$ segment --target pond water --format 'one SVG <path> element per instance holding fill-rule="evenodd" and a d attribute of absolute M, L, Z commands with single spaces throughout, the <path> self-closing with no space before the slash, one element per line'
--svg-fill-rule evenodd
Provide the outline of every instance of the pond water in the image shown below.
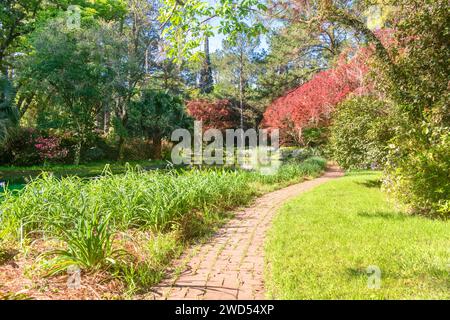
<path fill-rule="evenodd" d="M 0 185 L 0 194 L 4 192 L 5 188 L 7 188 L 9 190 L 18 190 L 22 189 L 25 185 L 26 184 L 10 184 L 10 185 L 3 187 L 4 186 Z"/>

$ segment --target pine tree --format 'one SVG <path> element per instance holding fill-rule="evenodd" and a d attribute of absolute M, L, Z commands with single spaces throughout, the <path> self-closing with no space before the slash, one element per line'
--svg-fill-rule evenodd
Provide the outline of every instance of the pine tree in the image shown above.
<path fill-rule="evenodd" d="M 205 40 L 204 51 L 205 56 L 200 76 L 200 89 L 202 94 L 207 94 L 212 92 L 213 90 L 213 79 L 212 72 L 210 55 L 209 50 L 209 39 L 207 36 Z"/>

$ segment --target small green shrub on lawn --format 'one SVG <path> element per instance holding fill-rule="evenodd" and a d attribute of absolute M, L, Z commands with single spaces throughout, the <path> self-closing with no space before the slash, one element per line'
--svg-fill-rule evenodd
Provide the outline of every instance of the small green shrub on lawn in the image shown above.
<path fill-rule="evenodd" d="M 332 125 L 330 131 L 329 149 L 333 158 L 338 162 L 340 166 L 346 169 L 367 169 L 374 166 L 379 167 L 384 164 L 388 150 L 388 141 L 393 137 L 394 133 L 395 118 L 393 108 L 387 103 L 371 97 L 356 97 L 345 101 L 338 106 L 335 111 Z"/>

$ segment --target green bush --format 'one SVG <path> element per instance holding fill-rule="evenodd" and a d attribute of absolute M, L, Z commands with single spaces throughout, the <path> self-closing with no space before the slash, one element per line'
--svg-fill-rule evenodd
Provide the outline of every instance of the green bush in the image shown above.
<path fill-rule="evenodd" d="M 131 161 L 147 159 L 153 159 L 153 148 L 150 139 L 134 138 L 128 138 L 124 147 L 124 154 L 127 161 Z"/>
<path fill-rule="evenodd" d="M 273 184 L 277 183 L 286 182 L 299 179 L 301 177 L 318 175 L 320 173 L 325 169 L 326 165 L 326 160 L 322 158 L 318 157 L 312 157 L 303 161 L 293 158 L 286 161 L 279 169 L 275 174 L 271 175 L 261 175 L 256 172 L 251 173 L 252 177 L 252 180 L 261 182 L 267 184 Z"/>
<path fill-rule="evenodd" d="M 324 146 L 327 141 L 328 133 L 328 128 L 326 127 L 312 127 L 308 128 L 303 128 L 302 131 L 302 137 L 304 145 L 308 147 L 320 147 Z"/>
<path fill-rule="evenodd" d="M 284 161 L 294 160 L 298 161 L 302 161 L 312 157 L 322 157 L 324 152 L 323 148 L 319 147 L 283 147 L 280 149 L 281 155 L 281 159 Z"/>
<path fill-rule="evenodd" d="M 444 0 L 425 1 L 411 0 L 399 6 L 400 10 L 394 25 L 391 45 L 387 46 L 390 60 L 376 59 L 371 62 L 371 74 L 375 86 L 383 95 L 392 99 L 402 112 L 406 118 L 396 132 L 388 159 L 387 174 L 385 185 L 399 199 L 410 207 L 411 211 L 429 215 L 438 215 L 449 217 L 449 200 L 450 196 L 449 185 L 449 142 L 450 114 L 449 110 L 450 98 L 449 88 L 450 66 L 450 51 L 448 47 L 450 36 L 448 25 L 449 18 L 448 1 Z"/>
<path fill-rule="evenodd" d="M 356 169 L 378 168 L 384 163 L 386 158 L 388 141 L 393 137 L 395 122 L 395 113 L 392 107 L 387 103 L 376 99 L 372 97 L 355 97 L 341 103 L 337 108 L 335 112 L 332 125 L 330 129 L 330 139 L 328 147 L 329 151 L 334 159 L 345 169 Z"/>
<path fill-rule="evenodd" d="M 24 165 L 33 165 L 40 162 L 40 159 L 38 151 L 35 147 L 36 139 L 42 136 L 40 134 L 37 130 L 29 128 L 18 128 L 10 133 L 7 139 L 2 146 L 0 161 L 1 164 Z"/>
<path fill-rule="evenodd" d="M 392 142 L 387 164 L 384 185 L 386 189 L 408 206 L 411 212 L 433 216 L 439 216 L 445 218 L 450 218 L 450 127 L 439 127 L 424 121 L 419 129 L 409 129 L 396 137 Z"/>

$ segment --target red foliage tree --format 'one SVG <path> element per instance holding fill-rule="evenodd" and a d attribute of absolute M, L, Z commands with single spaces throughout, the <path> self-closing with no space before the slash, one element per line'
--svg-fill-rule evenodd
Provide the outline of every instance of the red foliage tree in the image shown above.
<path fill-rule="evenodd" d="M 195 120 L 202 121 L 203 129 L 204 130 L 211 128 L 222 130 L 238 127 L 239 119 L 239 115 L 230 101 L 226 99 L 211 101 L 204 99 L 197 100 L 192 100 L 187 102 L 187 106 L 188 112 Z"/>
<path fill-rule="evenodd" d="M 292 131 L 300 132 L 302 128 L 308 127 L 326 121 L 334 107 L 351 93 L 358 94 L 362 94 L 370 90 L 370 85 L 365 84 L 364 77 L 368 70 L 366 60 L 370 57 L 372 50 L 370 47 L 365 47 L 358 50 L 356 54 L 350 58 L 350 51 L 345 52 L 340 56 L 339 60 L 334 68 L 320 72 L 313 76 L 312 79 L 300 86 L 288 92 L 283 96 L 275 100 L 267 109 L 264 114 L 263 126 L 267 128 L 279 128 L 282 138 L 285 142 L 292 139 Z"/>

